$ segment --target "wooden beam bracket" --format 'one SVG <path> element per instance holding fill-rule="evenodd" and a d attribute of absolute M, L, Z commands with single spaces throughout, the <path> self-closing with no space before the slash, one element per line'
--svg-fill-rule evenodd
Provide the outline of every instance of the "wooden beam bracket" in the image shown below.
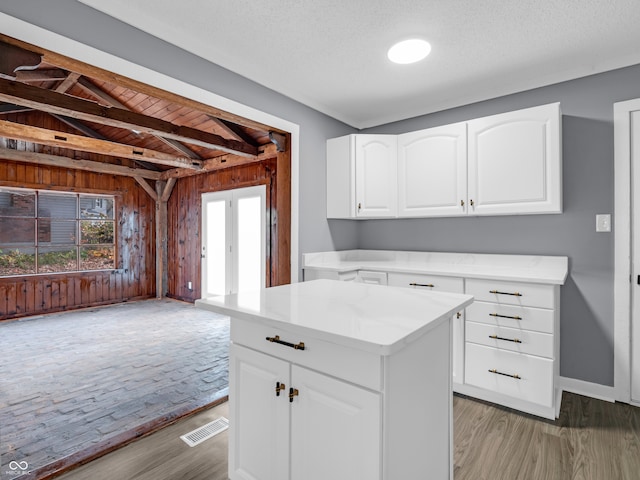
<path fill-rule="evenodd" d="M 269 136 L 270 141 L 276 145 L 278 152 L 285 152 L 287 149 L 287 143 L 286 145 L 287 136 L 278 132 L 270 131 Z"/>
<path fill-rule="evenodd" d="M 0 77 L 10 79 L 14 79 L 16 75 L 16 71 L 24 69 L 30 70 L 36 68 L 42 61 L 42 56 L 38 54 L 10 44 L 0 41 Z"/>

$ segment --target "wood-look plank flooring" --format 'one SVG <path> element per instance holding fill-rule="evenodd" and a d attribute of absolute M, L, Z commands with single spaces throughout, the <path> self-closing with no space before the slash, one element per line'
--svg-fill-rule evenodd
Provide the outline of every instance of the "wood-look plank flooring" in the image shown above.
<path fill-rule="evenodd" d="M 640 408 L 618 403 L 614 404 L 565 392 L 560 417 L 555 423 L 461 396 L 454 396 L 455 461 L 455 480 L 640 480 Z M 189 447 L 178 437 L 220 416 L 227 416 L 227 403 L 187 419 L 60 477 L 60 480 L 100 480 L 104 479 L 137 480 L 227 480 L 227 431 L 195 447 Z"/>

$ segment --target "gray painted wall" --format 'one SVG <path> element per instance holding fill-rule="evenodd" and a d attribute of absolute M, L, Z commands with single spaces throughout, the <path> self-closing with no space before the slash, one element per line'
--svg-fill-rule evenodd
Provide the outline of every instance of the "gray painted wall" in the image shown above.
<path fill-rule="evenodd" d="M 3 12 L 231 99 L 272 114 L 300 125 L 300 252 L 361 248 L 555 255 L 567 255 L 570 259 L 570 274 L 562 293 L 561 344 L 561 372 L 562 376 L 613 386 L 613 233 L 595 233 L 595 214 L 613 212 L 613 102 L 640 97 L 640 65 L 374 128 L 371 132 L 400 133 L 551 102 L 561 102 L 563 111 L 564 213 L 560 215 L 353 221 L 337 220 L 327 221 L 325 217 L 325 139 L 353 132 L 351 128 L 257 84 L 105 16 L 73 0 L 57 0 L 54 8 L 44 8 L 41 0 L 3 0 L 1 8 Z"/>

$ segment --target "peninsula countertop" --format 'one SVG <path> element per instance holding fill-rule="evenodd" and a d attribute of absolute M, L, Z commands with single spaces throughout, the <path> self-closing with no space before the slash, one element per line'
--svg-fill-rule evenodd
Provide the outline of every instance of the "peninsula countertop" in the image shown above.
<path fill-rule="evenodd" d="M 264 289 L 257 291 L 198 299 L 195 306 L 233 317 L 281 328 L 293 333 L 307 335 L 342 345 L 382 355 L 392 355 L 417 338 L 451 318 L 453 314 L 471 304 L 474 298 L 470 295 L 432 292 L 427 291 L 329 280 L 316 280 Z"/>

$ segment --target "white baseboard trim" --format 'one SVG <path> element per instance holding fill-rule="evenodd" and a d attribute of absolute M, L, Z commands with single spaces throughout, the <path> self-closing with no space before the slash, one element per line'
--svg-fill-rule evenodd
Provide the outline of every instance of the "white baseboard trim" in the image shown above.
<path fill-rule="evenodd" d="M 616 396 L 614 387 L 584 381 L 565 377 L 559 377 L 559 383 L 562 390 L 614 403 Z"/>

